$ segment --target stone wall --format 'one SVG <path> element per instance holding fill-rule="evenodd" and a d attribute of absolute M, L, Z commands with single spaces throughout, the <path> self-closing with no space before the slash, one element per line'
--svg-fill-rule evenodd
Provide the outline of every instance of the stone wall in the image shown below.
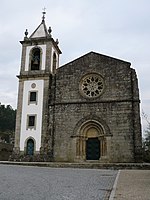
<path fill-rule="evenodd" d="M 134 98 L 133 87 L 134 81 L 132 75 L 132 70 L 130 67 L 130 63 L 98 54 L 92 52 L 58 69 L 56 76 L 56 91 L 55 102 L 53 105 L 50 100 L 50 108 L 56 110 L 53 112 L 50 111 L 50 118 L 55 113 L 54 129 L 54 157 L 56 161 L 75 161 L 76 157 L 76 146 L 75 141 L 73 138 L 77 133 L 75 132 L 80 121 L 85 120 L 83 119 L 90 120 L 97 119 L 97 121 L 101 121 L 107 125 L 110 131 L 110 135 L 107 138 L 107 149 L 106 162 L 134 162 L 136 155 L 135 146 L 140 149 L 141 141 L 140 134 L 141 136 L 140 127 L 140 120 L 136 120 L 139 116 L 139 106 L 138 87 L 135 87 L 136 93 L 136 98 Z M 80 93 L 79 89 L 81 80 L 83 76 L 90 73 L 98 73 L 104 78 L 105 86 L 102 95 L 97 98 L 84 98 Z"/>
<path fill-rule="evenodd" d="M 11 156 L 13 148 L 13 144 L 11 144 L 0 142 L 0 160 L 3 161 L 8 161 L 10 156 Z"/>

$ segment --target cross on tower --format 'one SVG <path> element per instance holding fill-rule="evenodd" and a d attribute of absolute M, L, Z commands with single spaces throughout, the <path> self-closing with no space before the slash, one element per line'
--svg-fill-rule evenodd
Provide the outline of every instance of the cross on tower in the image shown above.
<path fill-rule="evenodd" d="M 42 14 L 43 14 L 42 20 L 44 21 L 45 19 L 46 10 L 45 12 L 46 8 L 45 7 L 41 10 L 43 10 Z"/>

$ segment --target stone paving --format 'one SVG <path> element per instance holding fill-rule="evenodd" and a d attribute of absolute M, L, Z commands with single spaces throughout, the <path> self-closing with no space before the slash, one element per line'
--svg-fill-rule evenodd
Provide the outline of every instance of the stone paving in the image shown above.
<path fill-rule="evenodd" d="M 26 167 L 22 166 L 0 165 L 0 200 L 61 200 L 108 200 L 116 177 L 118 172 L 117 170 L 111 170 L 89 169 L 82 169 L 60 168 Z"/>
<path fill-rule="evenodd" d="M 150 200 L 150 170 L 121 170 L 118 178 L 117 185 L 114 197 L 113 199 L 116 200 Z"/>

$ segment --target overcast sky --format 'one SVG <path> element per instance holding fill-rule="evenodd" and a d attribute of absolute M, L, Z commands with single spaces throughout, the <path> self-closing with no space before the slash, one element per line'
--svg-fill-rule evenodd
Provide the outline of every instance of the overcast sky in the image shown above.
<path fill-rule="evenodd" d="M 60 58 L 60 65 L 64 64 L 91 51 L 93 51 L 130 62 L 137 73 L 139 81 L 140 96 L 141 102 L 141 110 L 143 109 L 150 119 L 150 77 L 150 0 L 56 0 L 58 1 L 50 0 L 1 0 L 0 4 L 1 8 L 0 15 L 0 94 L 0 102 L 3 104 L 9 104 L 15 109 L 17 105 L 18 81 L 15 75 L 19 74 L 21 58 L 21 45 L 18 41 L 23 40 L 25 29 L 27 28 L 29 32 L 29 35 L 34 31 L 41 22 L 42 14 L 42 8 L 46 6 L 46 21 L 47 27 L 52 26 L 52 35 L 54 39 L 59 38 L 59 46 L 63 53 Z"/>

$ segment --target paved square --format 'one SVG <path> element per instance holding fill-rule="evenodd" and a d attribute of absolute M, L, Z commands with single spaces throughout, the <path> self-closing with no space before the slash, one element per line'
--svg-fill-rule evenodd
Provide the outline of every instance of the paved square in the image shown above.
<path fill-rule="evenodd" d="M 3 200 L 108 200 L 111 191 L 118 171 L 114 170 L 87 169 L 82 169 L 60 168 L 54 168 L 32 167 L 16 166 L 0 165 L 0 199 Z"/>

